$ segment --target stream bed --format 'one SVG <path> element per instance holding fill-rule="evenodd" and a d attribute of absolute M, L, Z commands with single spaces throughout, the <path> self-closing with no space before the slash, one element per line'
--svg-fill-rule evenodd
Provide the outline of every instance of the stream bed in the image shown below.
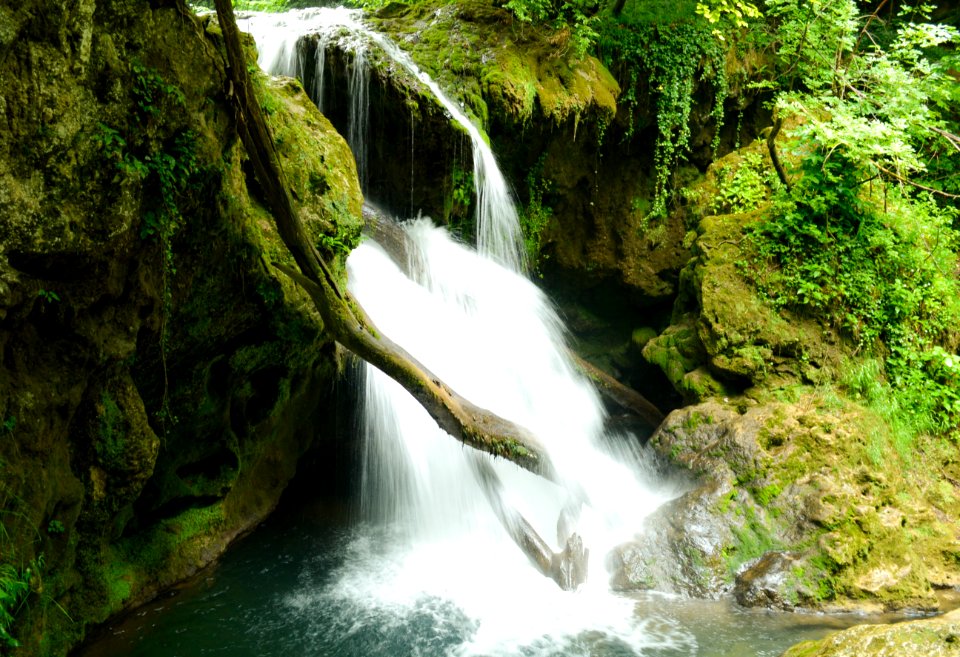
<path fill-rule="evenodd" d="M 76 657 L 189 657 L 215 655 L 238 657 L 432 657 L 441 655 L 643 657 L 775 657 L 792 644 L 862 622 L 878 622 L 892 617 L 834 616 L 741 609 L 730 601 L 701 601 L 654 594 L 608 594 L 599 602 L 582 593 L 558 593 L 547 609 L 528 609 L 529 624 L 537 625 L 550 616 L 573 629 L 535 637 L 497 626 L 484 627 L 456 602 L 441 595 L 408 596 L 403 591 L 372 591 L 380 581 L 385 587 L 404 575 L 389 569 L 402 567 L 388 547 L 396 543 L 379 529 L 346 521 L 345 513 L 299 509 L 274 518 L 234 546 L 221 561 L 186 584 L 104 628 Z M 567 624 L 564 616 L 572 611 L 556 600 L 570 599 L 575 606 L 600 607 L 592 627 L 578 623 Z M 631 608 L 626 624 L 603 624 L 604 605 Z M 505 588 L 501 602 L 516 625 L 528 624 L 523 614 L 509 610 L 519 592 Z"/>

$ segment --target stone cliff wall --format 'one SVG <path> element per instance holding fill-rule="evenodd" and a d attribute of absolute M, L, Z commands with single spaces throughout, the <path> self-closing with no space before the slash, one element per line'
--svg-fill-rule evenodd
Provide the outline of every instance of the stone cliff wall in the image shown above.
<path fill-rule="evenodd" d="M 197 19 L 178 2 L 88 1 L 67 4 L 30 0 L 0 6 L 0 309 L 0 561 L 30 586 L 10 631 L 24 644 L 19 654 L 61 655 L 84 634 L 86 626 L 147 598 L 215 559 L 233 538 L 255 526 L 274 507 L 301 454 L 330 426 L 328 398 L 340 361 L 308 298 L 270 265 L 288 259 L 247 168 L 224 91 L 224 65 L 215 24 Z M 294 189 L 318 245 L 342 272 L 342 256 L 359 238 L 360 194 L 350 150 L 295 83 L 259 78 L 259 87 Z"/>

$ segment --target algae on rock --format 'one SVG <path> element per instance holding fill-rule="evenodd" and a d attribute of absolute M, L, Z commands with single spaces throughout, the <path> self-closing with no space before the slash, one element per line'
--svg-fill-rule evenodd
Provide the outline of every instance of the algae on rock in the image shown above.
<path fill-rule="evenodd" d="M 38 0 L 29 0 L 12 13 L 2 36 L 7 62 L 0 77 L 0 173 L 0 422 L 0 462 L 3 504 L 0 561 L 13 564 L 42 563 L 13 629 L 26 654 L 63 655 L 84 635 L 87 626 L 146 599 L 213 561 L 237 535 L 254 527 L 273 508 L 303 452 L 331 422 L 324 415 L 339 359 L 306 294 L 267 264 L 285 253 L 245 169 L 226 98 L 216 29 L 175 2 L 153 7 L 116 0 L 80 11 Z M 359 239 L 361 197 L 350 150 L 295 82 L 262 79 L 263 102 L 271 105 L 282 152 L 313 237 L 342 274 L 344 255 Z"/>

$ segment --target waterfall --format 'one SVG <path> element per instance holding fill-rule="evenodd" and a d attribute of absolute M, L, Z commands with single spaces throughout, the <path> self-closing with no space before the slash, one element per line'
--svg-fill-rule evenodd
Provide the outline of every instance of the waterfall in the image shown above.
<path fill-rule="evenodd" d="M 558 549 L 558 519 L 565 508 L 585 502 L 576 527 L 590 551 L 590 580 L 577 594 L 564 593 L 531 566 L 493 514 L 466 458 L 467 449 L 444 433 L 417 402 L 395 382 L 372 366 L 364 368 L 364 461 L 361 500 L 363 516 L 391 533 L 355 543 L 356 555 L 341 571 L 335 595 L 408 619 L 427 605 L 438 618 L 448 616 L 433 605 L 453 606 L 470 631 L 456 654 L 582 654 L 581 637 L 599 632 L 635 649 L 676 644 L 671 631 L 653 628 L 635 616 L 632 601 L 609 594 L 603 559 L 611 547 L 632 537 L 646 515 L 673 495 L 651 484 L 634 437 L 604 434 L 605 413 L 593 387 L 576 373 L 567 355 L 563 326 L 543 293 L 524 277 L 520 229 L 509 188 L 478 128 L 402 50 L 361 23 L 358 12 L 342 9 L 315 9 L 248 18 L 244 27 L 258 38 L 261 65 L 273 73 L 296 74 L 304 65 L 296 59 L 298 37 L 316 33 L 354 52 L 349 137 L 362 140 L 366 81 L 356 75 L 367 44 L 373 43 L 420 80 L 472 138 L 477 204 L 477 251 L 465 246 L 425 218 L 405 222 L 408 260 L 397 263 L 374 242 L 363 242 L 348 258 L 349 288 L 379 328 L 462 395 L 482 407 L 531 430 L 546 447 L 559 475 L 554 484 L 501 460 L 492 460 L 510 506 L 521 512 L 541 536 Z M 355 151 L 358 164 L 367 157 L 363 148 Z M 323 78 L 307 83 L 320 89 Z M 301 596 L 290 603 L 305 606 Z"/>
<path fill-rule="evenodd" d="M 359 125 L 367 116 L 369 74 L 366 66 L 362 75 L 358 73 L 371 43 L 380 48 L 388 58 L 401 66 L 430 90 L 455 122 L 461 126 L 470 137 L 473 153 L 473 176 L 476 199 L 477 247 L 480 253 L 515 271 L 525 268 L 525 258 L 517 213 L 507 184 L 497 164 L 496 158 L 480 131 L 467 117 L 459 105 L 447 96 L 435 81 L 415 64 L 408 54 L 383 35 L 371 30 L 361 22 L 359 11 L 338 7 L 296 10 L 282 14 L 243 14 L 238 22 L 240 28 L 254 35 L 259 49 L 259 63 L 264 70 L 273 74 L 301 77 L 304 70 L 302 59 L 297 57 L 297 41 L 305 35 L 318 35 L 321 41 L 318 47 L 334 41 L 343 50 L 352 54 L 348 142 L 354 151 L 361 183 L 365 182 L 367 145 L 365 128 Z M 304 81 L 306 89 L 323 89 L 324 67 L 316 66 L 315 79 Z M 359 89 L 353 90 L 355 78 Z"/>

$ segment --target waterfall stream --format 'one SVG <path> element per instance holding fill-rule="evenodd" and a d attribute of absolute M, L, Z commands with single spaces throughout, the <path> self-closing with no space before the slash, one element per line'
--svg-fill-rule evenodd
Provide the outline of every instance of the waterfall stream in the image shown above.
<path fill-rule="evenodd" d="M 350 73 L 348 142 L 354 151 L 362 184 L 366 173 L 367 144 L 354 139 L 368 133 L 357 122 L 367 120 L 367 111 L 369 75 L 358 76 L 357 69 L 366 62 L 368 49 L 374 45 L 429 89 L 455 122 L 465 129 L 470 138 L 473 151 L 473 177 L 477 202 L 477 248 L 480 253 L 515 271 L 524 269 L 524 258 L 518 218 L 506 181 L 497 164 L 496 158 L 477 127 L 469 120 L 458 104 L 449 98 L 432 79 L 415 64 L 408 54 L 383 35 L 370 29 L 361 22 L 359 10 L 337 7 L 296 10 L 281 14 L 248 14 L 238 22 L 240 28 L 253 34 L 258 45 L 260 67 L 269 73 L 303 78 L 303 72 L 307 70 L 304 51 L 298 47 L 298 40 L 305 35 L 318 35 L 316 77 L 303 81 L 306 89 L 323 90 L 325 69 L 320 60 L 325 44 L 335 43 L 343 50 L 353 55 Z M 322 95 L 311 96 L 322 99 Z"/>
<path fill-rule="evenodd" d="M 241 27 L 255 34 L 262 68 L 273 74 L 299 75 L 306 69 L 298 38 L 317 34 L 321 44 L 334 43 L 351 53 L 348 140 L 354 150 L 362 183 L 367 167 L 366 122 L 368 97 L 367 49 L 376 46 L 425 85 L 471 137 L 477 200 L 477 250 L 464 246 L 426 218 L 404 223 L 410 254 L 409 262 L 396 263 L 373 242 L 362 243 L 348 259 L 350 288 L 379 328 L 467 399 L 531 430 L 546 445 L 559 474 L 558 483 L 546 482 L 504 461 L 493 462 L 508 500 L 557 551 L 565 539 L 557 523 L 565 509 L 580 510 L 575 527 L 590 551 L 590 578 L 578 593 L 565 593 L 533 568 L 495 517 L 470 467 L 465 448 L 446 435 L 406 391 L 371 365 L 364 368 L 364 468 L 360 503 L 365 517 L 391 533 L 385 545 L 357 545 L 356 561 L 344 568 L 338 592 L 403 617 L 437 600 L 463 614 L 474 631 L 453 651 L 459 654 L 499 654 L 516 651 L 571 653 L 571 646 L 593 631 L 637 650 L 644 646 L 685 645 L 684 633 L 652 629 L 634 614 L 633 602 L 609 593 L 604 559 L 609 550 L 638 530 L 644 517 L 673 494 L 647 479 L 635 437 L 604 435 L 604 410 L 596 392 L 573 368 L 566 353 L 563 326 L 546 298 L 523 274 L 522 244 L 515 206 L 494 155 L 478 130 L 451 99 L 390 40 L 364 26 L 357 12 L 340 8 L 247 17 Z M 307 88 L 323 88 L 323 66 L 315 79 L 303 81 Z"/>

